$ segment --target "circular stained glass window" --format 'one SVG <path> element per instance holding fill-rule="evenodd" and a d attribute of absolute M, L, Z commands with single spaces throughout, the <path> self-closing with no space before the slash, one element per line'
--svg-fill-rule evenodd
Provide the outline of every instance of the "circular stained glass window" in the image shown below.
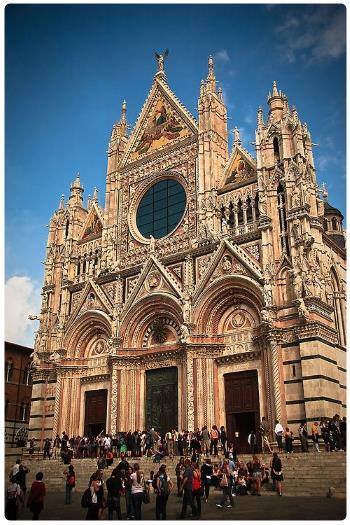
<path fill-rule="evenodd" d="M 145 194 L 141 200 L 137 211 L 136 220 L 138 231 L 145 237 L 149 239 L 151 235 L 157 239 L 164 237 L 174 230 L 180 222 L 185 210 L 186 202 L 186 195 L 183 186 L 177 181 L 173 179 L 165 179 L 153 185 Z"/>

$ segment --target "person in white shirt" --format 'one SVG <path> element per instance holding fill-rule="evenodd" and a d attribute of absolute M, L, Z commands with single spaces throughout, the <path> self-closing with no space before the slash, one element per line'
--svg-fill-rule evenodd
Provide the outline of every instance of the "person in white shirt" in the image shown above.
<path fill-rule="evenodd" d="M 140 471 L 139 464 L 134 464 L 134 472 L 130 475 L 130 479 L 132 483 L 131 488 L 131 493 L 132 501 L 135 513 L 135 520 L 141 520 L 142 518 L 141 510 L 143 499 L 143 494 L 145 489 L 145 485 L 144 476 L 142 471 Z"/>
<path fill-rule="evenodd" d="M 279 451 L 279 452 L 283 452 L 282 440 L 284 432 L 284 429 L 280 422 L 277 420 L 276 419 L 275 430 L 275 435 Z"/>
<path fill-rule="evenodd" d="M 19 459 L 17 459 L 16 462 L 11 469 L 10 474 L 10 479 L 12 479 L 19 471 L 21 460 Z"/>

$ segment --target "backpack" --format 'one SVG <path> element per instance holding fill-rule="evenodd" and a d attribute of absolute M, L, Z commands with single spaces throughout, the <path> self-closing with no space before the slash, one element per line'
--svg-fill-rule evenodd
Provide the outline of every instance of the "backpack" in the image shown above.
<path fill-rule="evenodd" d="M 193 473 L 192 484 L 192 491 L 196 491 L 200 489 L 201 487 L 201 476 L 197 473 L 199 472 L 194 471 Z"/>
<path fill-rule="evenodd" d="M 155 493 L 157 493 L 158 492 L 157 481 L 159 474 L 155 474 L 153 477 L 152 483 L 152 487 L 153 487 Z"/>
<path fill-rule="evenodd" d="M 84 492 L 81 499 L 81 506 L 84 508 L 89 508 L 92 502 L 92 499 L 91 490 L 89 486 Z"/>
<path fill-rule="evenodd" d="M 67 485 L 74 487 L 75 485 L 75 475 L 73 474 L 74 475 L 67 476 Z"/>

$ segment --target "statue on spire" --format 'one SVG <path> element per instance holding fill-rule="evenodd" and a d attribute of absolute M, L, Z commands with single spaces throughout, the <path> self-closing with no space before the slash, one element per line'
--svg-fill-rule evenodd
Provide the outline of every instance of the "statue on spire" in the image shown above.
<path fill-rule="evenodd" d="M 160 54 L 157 52 L 155 52 L 155 56 L 157 61 L 157 74 L 164 74 L 164 61 L 167 57 L 169 53 L 169 50 L 167 49 L 162 53 L 164 54 Z"/>
<path fill-rule="evenodd" d="M 212 55 L 209 55 L 208 60 L 208 79 L 212 79 L 215 78 L 214 69 L 214 63 Z"/>

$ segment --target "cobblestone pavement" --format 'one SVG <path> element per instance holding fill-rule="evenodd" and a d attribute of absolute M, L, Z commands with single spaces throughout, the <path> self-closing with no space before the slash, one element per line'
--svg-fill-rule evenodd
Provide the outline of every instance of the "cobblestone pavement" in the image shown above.
<path fill-rule="evenodd" d="M 346 499 L 306 497 L 279 497 L 275 494 L 261 497 L 246 496 L 234 498 L 235 507 L 221 509 L 215 506 L 221 499 L 221 492 L 213 491 L 210 495 L 209 502 L 205 503 L 202 499 L 202 520 L 309 520 L 343 520 L 346 515 Z M 45 508 L 39 517 L 43 520 L 85 520 L 86 510 L 81 507 L 80 502 L 82 493 L 73 493 L 73 504 L 64 506 L 64 493 L 48 493 L 45 500 Z M 173 493 L 169 499 L 167 510 L 167 519 L 172 520 L 180 518 L 181 500 Z M 155 496 L 151 493 L 151 503 L 142 506 L 143 520 L 155 520 Z M 28 520 L 32 518 L 27 508 L 18 514 L 18 519 Z M 126 519 L 125 506 L 125 499 L 122 497 L 122 509 L 123 519 Z"/>

